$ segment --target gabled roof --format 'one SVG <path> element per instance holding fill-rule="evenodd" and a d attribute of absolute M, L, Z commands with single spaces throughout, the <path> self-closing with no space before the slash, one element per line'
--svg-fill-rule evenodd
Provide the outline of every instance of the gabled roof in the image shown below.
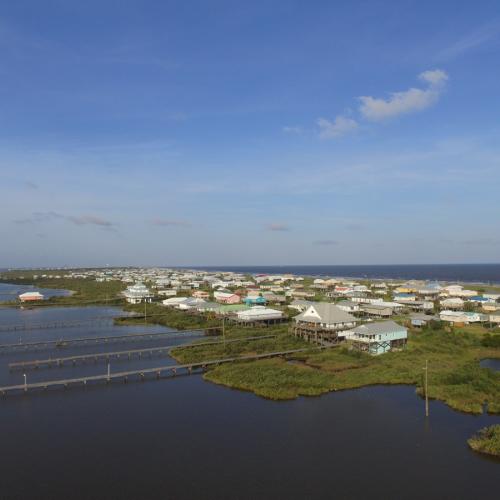
<path fill-rule="evenodd" d="M 344 323 L 349 323 L 357 321 L 354 317 L 333 304 L 324 302 L 319 302 L 310 305 L 304 312 L 295 317 L 296 321 L 302 321 L 327 324 Z M 313 316 L 307 315 L 307 312 L 311 310 L 312 307 L 320 317 L 318 318 Z"/>
<path fill-rule="evenodd" d="M 389 320 L 390 321 L 385 321 L 366 324 L 360 325 L 349 331 L 349 333 L 353 333 L 365 335 L 372 335 L 379 334 L 394 333 L 399 332 L 407 329 L 393 321 Z"/>

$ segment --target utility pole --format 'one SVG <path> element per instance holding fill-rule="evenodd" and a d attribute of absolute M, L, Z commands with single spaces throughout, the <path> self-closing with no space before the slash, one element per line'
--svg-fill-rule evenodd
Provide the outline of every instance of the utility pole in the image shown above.
<path fill-rule="evenodd" d="M 146 325 L 147 322 L 147 301 L 148 300 L 144 299 L 144 321 Z"/>
<path fill-rule="evenodd" d="M 222 321 L 222 333 L 224 346 L 225 348 L 225 316 L 223 316 Z"/>
<path fill-rule="evenodd" d="M 427 418 L 429 415 L 429 410 L 428 391 L 428 360 L 426 360 L 426 363 L 424 368 L 423 369 L 425 372 L 425 379 L 424 383 L 425 387 L 425 414 Z"/>
<path fill-rule="evenodd" d="M 107 379 L 109 383 L 110 380 L 110 362 L 108 362 L 107 367 Z"/>
<path fill-rule="evenodd" d="M 24 391 L 27 392 L 27 377 L 26 373 L 23 373 L 24 379 Z"/>

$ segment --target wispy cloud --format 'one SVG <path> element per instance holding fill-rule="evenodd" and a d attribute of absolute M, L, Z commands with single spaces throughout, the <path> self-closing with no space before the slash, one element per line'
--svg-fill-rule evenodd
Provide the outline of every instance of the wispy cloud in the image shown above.
<path fill-rule="evenodd" d="M 280 223 L 271 223 L 266 225 L 266 229 L 270 231 L 280 232 L 281 231 L 288 231 L 292 228 L 286 224 Z"/>
<path fill-rule="evenodd" d="M 76 225 L 94 225 L 104 227 L 111 227 L 116 225 L 110 221 L 97 216 L 89 215 L 81 215 L 79 216 L 62 216 L 67 220 L 71 222 Z"/>
<path fill-rule="evenodd" d="M 27 189 L 37 190 L 39 186 L 35 183 L 31 181 L 27 180 L 26 179 L 23 183 L 24 187 L 29 188 Z"/>
<path fill-rule="evenodd" d="M 468 52 L 476 50 L 481 47 L 490 45 L 500 39 L 500 22 L 495 22 L 484 25 L 465 35 L 437 53 L 435 57 L 435 61 L 448 61 L 459 57 Z"/>
<path fill-rule="evenodd" d="M 165 227 L 169 226 L 180 227 L 187 227 L 192 226 L 190 222 L 184 220 L 170 219 L 157 218 L 152 221 L 153 225 Z"/>
<path fill-rule="evenodd" d="M 105 228 L 110 229 L 116 225 L 113 222 L 94 215 L 66 215 L 51 211 L 49 212 L 35 212 L 29 217 L 12 221 L 17 224 L 36 224 L 58 219 L 60 220 L 64 220 L 78 226 L 89 225 L 99 226 Z"/>
<path fill-rule="evenodd" d="M 324 118 L 320 118 L 317 120 L 317 124 L 320 129 L 319 136 L 324 139 L 329 139 L 338 137 L 346 134 L 352 132 L 358 128 L 358 123 L 354 119 L 348 118 L 340 115 L 335 118 L 333 122 L 328 120 Z"/>
<path fill-rule="evenodd" d="M 496 245 L 500 245 L 500 239 L 498 239 L 486 237 L 487 238 L 479 238 L 464 240 L 459 243 L 461 243 L 467 245 L 482 245 L 487 246 Z"/>
<path fill-rule="evenodd" d="M 303 133 L 303 131 L 302 127 L 298 126 L 284 126 L 282 130 L 283 130 L 284 133 L 291 134 L 299 135 Z"/>
<path fill-rule="evenodd" d="M 313 242 L 314 245 L 323 246 L 331 246 L 338 245 L 339 243 L 338 241 L 329 239 L 324 239 L 326 240 L 318 240 Z"/>
<path fill-rule="evenodd" d="M 362 116 L 367 119 L 373 121 L 379 121 L 395 117 L 399 115 L 420 111 L 429 107 L 437 101 L 443 90 L 448 77 L 444 71 L 437 69 L 423 72 L 419 75 L 419 79 L 428 85 L 426 89 L 416 88 L 411 88 L 405 91 L 391 93 L 389 98 L 375 98 L 371 96 L 362 96 L 358 98 L 361 102 L 359 109 Z"/>

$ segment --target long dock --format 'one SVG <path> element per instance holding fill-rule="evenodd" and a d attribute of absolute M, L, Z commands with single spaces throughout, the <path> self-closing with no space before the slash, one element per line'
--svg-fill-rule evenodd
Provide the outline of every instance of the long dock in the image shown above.
<path fill-rule="evenodd" d="M 106 344 L 116 342 L 122 342 L 146 340 L 150 340 L 168 336 L 171 338 L 182 338 L 202 333 L 206 333 L 206 329 L 200 329 L 198 330 L 189 330 L 184 333 L 181 331 L 174 331 L 154 333 L 142 333 L 113 336 L 74 338 L 76 339 L 67 338 L 63 338 L 55 340 L 51 340 L 22 343 L 24 342 L 5 344 L 0 344 L 0 354 L 10 351 L 34 349 L 45 347 L 55 347 L 60 348 L 67 347 L 71 345 Z"/>
<path fill-rule="evenodd" d="M 250 341 L 274 338 L 277 335 L 266 335 L 262 336 L 248 337 L 227 340 L 204 342 L 196 344 L 180 345 L 171 345 L 149 348 L 109 352 L 95 353 L 71 356 L 63 357 L 52 357 L 45 359 L 24 361 L 9 363 L 9 370 L 29 369 L 45 367 L 60 366 L 70 362 L 74 365 L 79 362 L 94 361 L 104 360 L 108 361 L 114 358 L 118 359 L 122 357 L 130 359 L 134 356 L 142 357 L 145 354 L 161 354 L 168 353 L 172 348 L 190 349 L 207 346 L 227 344 L 245 341 Z"/>
<path fill-rule="evenodd" d="M 118 318 L 135 319 L 143 319 L 144 315 L 118 316 L 102 316 L 90 318 L 83 320 L 75 320 L 55 321 L 39 323 L 25 323 L 6 325 L 0 325 L 0 332 L 25 331 L 44 329 L 73 328 L 71 327 L 87 326 L 89 323 L 100 324 L 106 323 Z"/>
<path fill-rule="evenodd" d="M 162 374 L 165 375 L 175 376 L 178 372 L 183 372 L 187 374 L 191 374 L 195 371 L 204 370 L 212 366 L 235 362 L 250 361 L 285 356 L 314 349 L 324 349 L 323 346 L 296 349 L 236 357 L 202 361 L 193 363 L 178 365 L 168 365 L 158 367 L 112 373 L 108 371 L 107 373 L 98 375 L 67 379 L 54 380 L 0 387 L 0 394 L 5 395 L 9 393 L 26 392 L 36 389 L 42 389 L 46 390 L 52 387 L 59 387 L 68 388 L 78 386 L 86 386 L 90 383 L 104 382 L 109 383 L 114 380 L 121 380 L 125 383 L 128 382 L 129 377 L 137 376 L 140 381 L 145 380 L 146 376 L 153 375 L 158 379 L 162 379 Z"/>

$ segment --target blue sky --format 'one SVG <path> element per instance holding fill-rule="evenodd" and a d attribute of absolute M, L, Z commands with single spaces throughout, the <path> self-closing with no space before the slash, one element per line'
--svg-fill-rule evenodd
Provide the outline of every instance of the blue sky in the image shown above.
<path fill-rule="evenodd" d="M 0 266 L 73 265 L 198 265 L 443 263 L 500 261 L 500 5 L 498 1 L 465 2 L 441 1 L 210 1 L 18 1 L 0 4 Z"/>

